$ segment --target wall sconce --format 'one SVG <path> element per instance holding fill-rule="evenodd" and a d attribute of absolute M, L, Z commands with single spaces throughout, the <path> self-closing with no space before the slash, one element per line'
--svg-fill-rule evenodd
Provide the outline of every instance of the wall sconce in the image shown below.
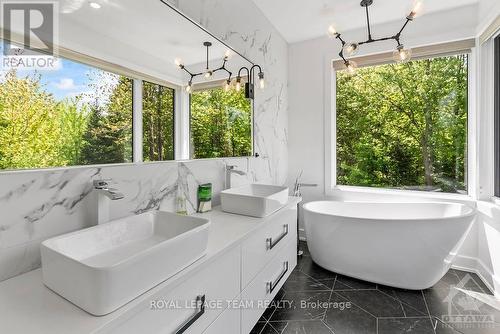
<path fill-rule="evenodd" d="M 249 69 L 246 67 L 242 67 L 238 72 L 236 79 L 236 90 L 239 91 L 241 90 L 241 71 L 247 71 L 248 80 L 245 84 L 245 97 L 250 99 L 254 99 L 255 70 L 258 69 L 259 88 L 264 89 L 265 85 L 264 73 L 259 65 L 255 64 Z"/>

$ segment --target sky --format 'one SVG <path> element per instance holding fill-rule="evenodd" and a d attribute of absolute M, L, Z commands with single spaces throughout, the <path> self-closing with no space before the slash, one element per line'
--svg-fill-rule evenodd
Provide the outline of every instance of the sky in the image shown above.
<path fill-rule="evenodd" d="M 40 81 L 46 91 L 52 94 L 58 102 L 66 98 L 71 98 L 85 93 L 86 99 L 91 99 L 93 91 L 89 85 L 92 83 L 100 85 L 112 84 L 116 82 L 116 77 L 108 75 L 100 76 L 95 74 L 106 72 L 87 65 L 57 57 L 57 65 L 52 69 L 17 69 L 17 76 L 22 77 L 31 76 L 36 74 L 40 75 Z M 8 69 L 1 67 L 1 79 L 5 76 Z M 3 58 L 3 43 L 0 43 L 0 54 Z"/>

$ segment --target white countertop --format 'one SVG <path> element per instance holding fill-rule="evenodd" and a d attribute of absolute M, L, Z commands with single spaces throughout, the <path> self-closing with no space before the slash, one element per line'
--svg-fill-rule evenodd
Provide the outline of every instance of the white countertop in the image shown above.
<path fill-rule="evenodd" d="M 0 332 L 12 334 L 20 333 L 25 334 L 33 333 L 42 334 L 68 334 L 87 334 L 100 330 L 105 325 L 118 318 L 133 307 L 159 290 L 169 285 L 175 286 L 185 275 L 199 268 L 201 264 L 213 260 L 223 252 L 228 250 L 265 224 L 274 214 L 264 218 L 256 218 L 226 213 L 222 212 L 218 206 L 213 211 L 198 215 L 210 219 L 211 223 L 208 240 L 207 252 L 205 256 L 177 274 L 115 311 L 105 316 L 97 317 L 89 314 L 45 287 L 42 281 L 41 269 L 34 270 L 0 283 Z M 300 198 L 290 197 L 286 208 L 300 203 Z"/>

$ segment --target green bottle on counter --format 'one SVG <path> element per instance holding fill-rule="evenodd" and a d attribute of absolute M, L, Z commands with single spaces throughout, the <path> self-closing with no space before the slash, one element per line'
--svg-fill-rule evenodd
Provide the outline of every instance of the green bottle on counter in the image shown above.
<path fill-rule="evenodd" d="M 211 211 L 212 207 L 211 203 L 212 197 L 212 185 L 211 183 L 207 183 L 205 184 L 199 185 L 197 194 L 198 200 L 198 207 L 197 212 L 201 213 Z"/>

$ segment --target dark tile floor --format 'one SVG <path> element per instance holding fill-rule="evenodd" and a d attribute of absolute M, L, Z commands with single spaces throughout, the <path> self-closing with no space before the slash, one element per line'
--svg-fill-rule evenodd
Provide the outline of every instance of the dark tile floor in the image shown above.
<path fill-rule="evenodd" d="M 298 260 L 298 265 L 254 328 L 250 334 L 396 334 L 403 333 L 426 334 L 500 334 L 500 307 L 491 293 L 477 275 L 452 269 L 432 288 L 420 291 L 397 289 L 359 280 L 325 270 L 314 263 L 311 258 L 306 244 L 302 243 L 301 247 L 305 254 Z M 490 305 L 497 305 L 498 309 Z"/>

